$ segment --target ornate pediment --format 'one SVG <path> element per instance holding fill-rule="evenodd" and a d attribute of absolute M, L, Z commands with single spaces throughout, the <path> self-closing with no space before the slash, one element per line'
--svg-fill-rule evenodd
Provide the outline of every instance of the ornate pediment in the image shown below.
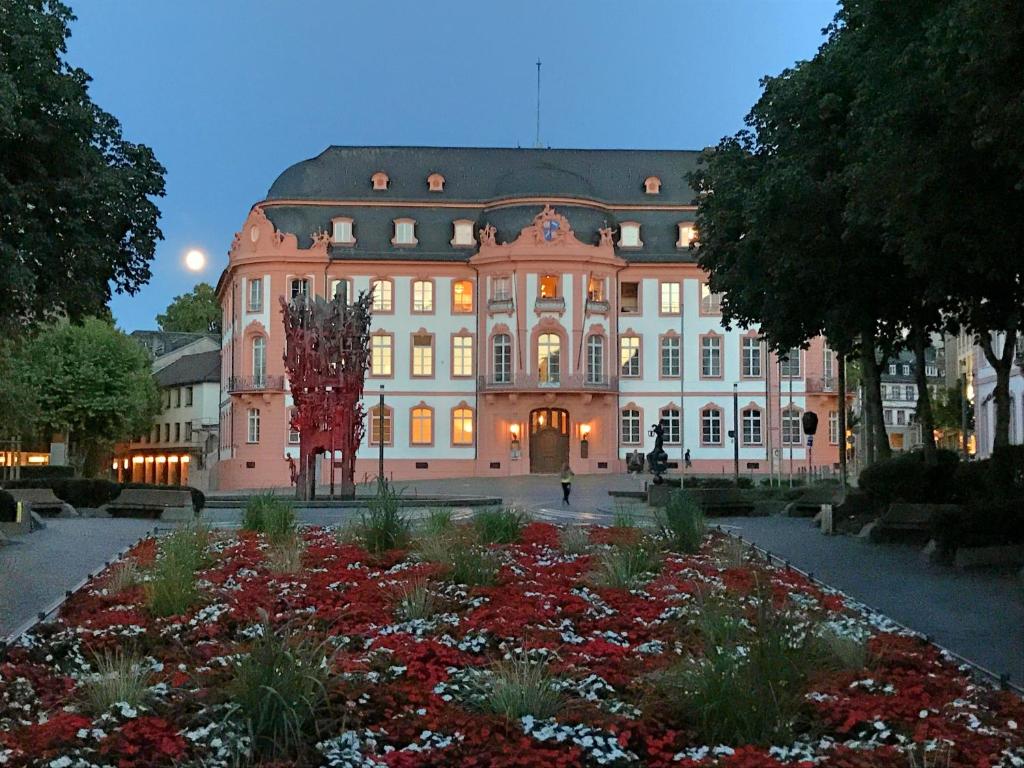
<path fill-rule="evenodd" d="M 241 230 L 235 234 L 228 256 L 256 254 L 264 252 L 268 250 L 297 249 L 298 245 L 296 235 L 278 231 L 265 213 L 261 206 L 255 206 L 250 212 Z M 314 237 L 314 247 L 319 244 Z"/>

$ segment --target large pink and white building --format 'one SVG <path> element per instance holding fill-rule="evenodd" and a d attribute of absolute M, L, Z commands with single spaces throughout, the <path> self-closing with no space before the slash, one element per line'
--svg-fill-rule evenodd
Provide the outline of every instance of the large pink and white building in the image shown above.
<path fill-rule="evenodd" d="M 693 250 L 695 205 L 686 178 L 699 154 L 689 151 L 489 149 L 394 147 L 333 147 L 284 171 L 250 212 L 234 240 L 218 290 L 224 310 L 219 478 L 222 489 L 288 485 L 288 457 L 298 457 L 298 435 L 288 430 L 290 399 L 282 358 L 284 339 L 278 298 L 373 291 L 372 367 L 366 383 L 367 432 L 357 463 L 357 478 L 376 475 L 379 441 L 384 440 L 387 472 L 397 479 L 557 472 L 565 461 L 578 473 L 623 472 L 629 454 L 652 450 L 651 424 L 662 420 L 669 459 L 680 468 L 688 448 L 694 472 L 733 471 L 733 394 L 736 390 L 741 472 L 767 474 L 771 465 L 831 466 L 839 459 L 834 357 L 820 339 L 780 364 L 754 332 L 722 328 L 718 297 L 709 291 Z M 821 426 L 810 458 L 799 417 L 807 409 L 817 412 Z M 383 430 L 377 404 L 380 391 L 385 395 Z M 319 468 L 324 483 L 330 470 L 326 457 Z"/>

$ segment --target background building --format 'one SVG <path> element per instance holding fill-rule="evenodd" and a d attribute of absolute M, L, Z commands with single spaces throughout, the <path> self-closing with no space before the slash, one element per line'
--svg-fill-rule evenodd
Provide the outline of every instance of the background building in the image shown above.
<path fill-rule="evenodd" d="M 996 374 L 979 346 L 974 346 L 974 383 L 973 381 L 977 454 L 978 458 L 987 458 L 991 456 L 995 430 L 996 408 L 994 397 Z M 1024 427 L 1022 423 L 1024 404 L 1024 355 L 1021 351 L 1021 343 L 1024 339 L 1019 337 L 1014 363 L 1011 369 L 1010 380 L 1010 419 L 1009 440 L 1012 445 L 1024 442 Z M 1002 353 L 1005 334 L 996 334 L 993 343 L 993 349 L 997 355 Z"/>
<path fill-rule="evenodd" d="M 651 426 L 661 419 L 671 463 L 678 469 L 688 448 L 695 472 L 732 472 L 734 422 L 739 432 L 741 471 L 753 473 L 835 465 L 839 458 L 835 358 L 820 339 L 780 361 L 768 353 L 755 332 L 722 328 L 719 305 L 694 257 L 694 194 L 684 180 L 699 154 L 685 151 L 559 150 L 335 147 L 285 170 L 250 213 L 232 245 L 228 266 L 217 285 L 224 311 L 219 487 L 236 488 L 288 485 L 288 458 L 298 456 L 298 435 L 289 429 L 290 398 L 282 359 L 281 299 L 373 291 L 372 366 L 366 385 L 368 423 L 356 477 L 376 475 L 376 449 L 385 442 L 388 474 L 401 478 L 557 472 L 567 462 L 578 473 L 624 471 L 628 455 L 652 449 Z M 817 412 L 821 426 L 811 455 L 799 419 L 807 408 Z M 380 390 L 386 395 L 382 426 L 376 401 Z M 326 459 L 317 467 L 323 483 L 331 466 Z"/>
<path fill-rule="evenodd" d="M 918 387 L 916 380 L 914 352 L 905 350 L 884 365 L 880 376 L 883 416 L 891 448 L 895 451 L 907 451 L 920 447 L 923 441 L 920 425 L 917 420 Z M 925 375 L 928 381 L 929 393 L 934 403 L 945 385 L 946 377 L 945 365 L 936 346 L 930 346 L 925 350 L 926 368 Z"/>

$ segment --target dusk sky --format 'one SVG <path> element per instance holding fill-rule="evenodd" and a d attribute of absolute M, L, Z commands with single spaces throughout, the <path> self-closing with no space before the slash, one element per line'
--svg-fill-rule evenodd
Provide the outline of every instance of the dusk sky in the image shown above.
<path fill-rule="evenodd" d="M 535 129 L 536 59 L 542 59 L 542 142 L 550 147 L 700 149 L 737 130 L 759 92 L 758 79 L 814 54 L 837 7 L 831 0 L 724 0 L 645 2 L 379 2 L 290 2 L 182 0 L 70 0 L 78 21 L 73 24 L 68 60 L 93 75 L 92 98 L 121 121 L 127 139 L 150 145 L 167 171 L 167 196 L 158 202 L 164 239 L 158 246 L 151 283 L 135 296 L 115 296 L 111 309 L 123 329 L 155 328 L 155 314 L 201 279 L 216 284 L 234 233 L 280 172 L 331 145 L 533 146 Z M 183 268 L 184 252 L 195 247 L 209 254 L 208 267 L 197 276 Z"/>

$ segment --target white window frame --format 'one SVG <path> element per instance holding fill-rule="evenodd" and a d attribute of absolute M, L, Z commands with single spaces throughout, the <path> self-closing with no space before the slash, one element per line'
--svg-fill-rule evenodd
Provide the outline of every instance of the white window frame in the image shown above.
<path fill-rule="evenodd" d="M 332 235 L 332 239 L 335 244 L 342 245 L 353 245 L 356 241 L 354 235 L 354 222 L 351 218 L 345 217 L 340 217 L 333 220 Z"/>
<path fill-rule="evenodd" d="M 502 384 L 511 383 L 512 379 L 512 342 L 511 335 L 507 333 L 497 333 L 492 338 L 492 375 L 494 383 Z"/>
<path fill-rule="evenodd" d="M 781 443 L 785 446 L 797 446 L 801 445 L 802 436 L 801 415 L 797 408 L 787 408 L 781 413 Z"/>
<path fill-rule="evenodd" d="M 680 363 L 681 339 L 677 336 L 663 336 L 660 340 L 659 358 L 660 374 L 662 378 L 679 378 L 681 371 Z"/>
<path fill-rule="evenodd" d="M 722 337 L 715 335 L 711 336 L 705 336 L 701 338 L 701 376 L 704 378 L 722 378 Z"/>
<path fill-rule="evenodd" d="M 663 444 L 678 445 L 681 443 L 681 414 L 679 409 L 674 406 L 662 408 L 660 412 L 660 422 L 664 430 L 663 435 Z"/>
<path fill-rule="evenodd" d="M 250 444 L 256 444 L 260 442 L 260 409 L 256 408 L 249 408 L 247 414 L 247 442 Z M 166 430 L 169 438 L 169 423 Z"/>
<path fill-rule="evenodd" d="M 589 384 L 600 384 L 604 383 L 605 376 L 604 369 L 604 362 L 605 340 L 603 336 L 599 334 L 590 334 L 587 339 L 586 382 Z"/>
<path fill-rule="evenodd" d="M 742 376 L 746 378 L 760 378 L 763 372 L 762 369 L 763 360 L 762 353 L 762 343 L 760 339 L 753 337 L 744 337 L 742 340 Z"/>
<path fill-rule="evenodd" d="M 467 377 L 471 377 L 473 373 L 473 337 L 466 334 L 458 334 L 453 337 L 452 344 L 453 357 L 452 362 L 452 376 L 462 378 Z"/>
<path fill-rule="evenodd" d="M 637 222 L 622 222 L 620 226 L 619 248 L 640 248 L 644 245 L 641 236 L 641 225 Z"/>
<path fill-rule="evenodd" d="M 622 444 L 627 445 L 638 445 L 642 442 L 640 418 L 640 411 L 634 408 L 625 408 L 620 411 L 620 436 Z"/>
<path fill-rule="evenodd" d="M 389 313 L 393 312 L 394 304 L 393 280 L 381 278 L 371 280 L 370 286 L 372 291 L 372 310 L 376 312 Z"/>
<path fill-rule="evenodd" d="M 434 311 L 434 283 L 430 280 L 425 280 L 417 279 L 412 281 L 412 292 L 413 298 L 412 311 L 418 313 L 429 313 Z"/>
<path fill-rule="evenodd" d="M 659 284 L 659 310 L 661 315 L 678 315 L 681 310 L 681 285 L 677 282 L 663 282 Z"/>
<path fill-rule="evenodd" d="M 763 444 L 763 414 L 760 409 L 753 407 L 747 407 L 742 410 L 741 415 L 742 445 L 747 446 L 757 446 Z"/>
<path fill-rule="evenodd" d="M 262 312 L 263 308 L 263 279 L 260 277 L 248 278 L 247 312 L 254 313 Z"/>
<path fill-rule="evenodd" d="M 639 378 L 642 373 L 640 357 L 641 343 L 640 336 L 620 336 L 620 376 L 624 378 Z"/>

